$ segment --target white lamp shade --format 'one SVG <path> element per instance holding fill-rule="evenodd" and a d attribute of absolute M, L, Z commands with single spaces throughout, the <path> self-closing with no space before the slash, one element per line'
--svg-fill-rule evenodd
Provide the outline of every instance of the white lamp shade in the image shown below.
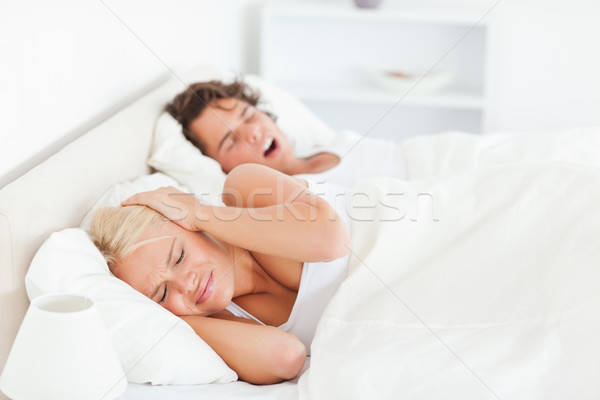
<path fill-rule="evenodd" d="M 90 299 L 76 295 L 50 294 L 38 297 L 33 300 L 22 323 L 0 378 L 0 389 L 9 397 L 16 400 L 59 399 L 63 400 L 80 399 L 112 400 L 121 395 L 127 386 L 125 375 L 109 340 L 106 328 L 96 307 Z"/>

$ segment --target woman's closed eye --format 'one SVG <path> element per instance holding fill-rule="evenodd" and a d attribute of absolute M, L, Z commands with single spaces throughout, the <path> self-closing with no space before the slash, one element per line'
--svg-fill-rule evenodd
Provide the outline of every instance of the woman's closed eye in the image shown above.
<path fill-rule="evenodd" d="M 176 265 L 180 264 L 183 261 L 185 253 L 184 249 L 182 248 L 180 255 L 178 259 L 175 264 Z"/>
<path fill-rule="evenodd" d="M 161 298 L 158 302 L 159 304 L 164 302 L 166 298 L 167 294 L 167 285 L 165 285 L 164 291 L 162 296 Z"/>
<path fill-rule="evenodd" d="M 166 300 L 167 296 L 168 288 L 166 283 L 165 286 L 162 297 L 161 298 L 158 302 L 159 304 L 164 302 Z M 185 254 L 185 252 L 183 248 L 182 249 L 180 255 L 178 259 L 175 263 L 174 265 L 176 266 L 182 262 L 184 258 Z"/>

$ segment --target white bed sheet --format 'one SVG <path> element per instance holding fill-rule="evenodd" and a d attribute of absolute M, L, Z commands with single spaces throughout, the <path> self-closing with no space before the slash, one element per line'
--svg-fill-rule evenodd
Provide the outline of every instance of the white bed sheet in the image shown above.
<path fill-rule="evenodd" d="M 300 399 L 500 399 L 600 399 L 600 362 L 600 267 L 600 214 L 597 207 L 600 202 L 600 129 L 563 134 L 467 136 L 460 134 L 424 137 L 405 142 L 410 176 L 423 178 L 409 181 L 381 178 L 358 182 L 349 198 L 353 247 L 348 276 L 324 311 L 311 346 L 311 368 L 299 380 Z"/>
<path fill-rule="evenodd" d="M 308 358 L 300 374 L 295 379 L 272 385 L 254 385 L 243 381 L 239 381 L 223 384 L 191 385 L 179 385 L 157 386 L 146 384 L 137 384 L 129 383 L 125 392 L 118 400 L 169 400 L 173 399 L 182 400 L 212 399 L 223 400 L 261 399 L 268 400 L 297 400 L 299 397 L 297 386 L 299 378 L 310 366 L 310 358 Z"/>

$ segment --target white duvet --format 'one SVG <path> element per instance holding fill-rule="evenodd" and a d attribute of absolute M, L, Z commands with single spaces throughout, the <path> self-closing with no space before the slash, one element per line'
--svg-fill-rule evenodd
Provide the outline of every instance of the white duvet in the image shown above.
<path fill-rule="evenodd" d="M 596 132 L 580 133 L 568 137 L 544 136 L 464 138 L 449 154 L 444 135 L 407 143 L 413 157 L 410 171 L 417 180 L 374 179 L 361 182 L 354 189 L 351 212 L 354 247 L 350 265 L 351 273 L 333 298 L 320 322 L 312 346 L 311 368 L 299 379 L 300 398 L 330 399 L 600 399 L 600 167 L 600 137 Z"/>

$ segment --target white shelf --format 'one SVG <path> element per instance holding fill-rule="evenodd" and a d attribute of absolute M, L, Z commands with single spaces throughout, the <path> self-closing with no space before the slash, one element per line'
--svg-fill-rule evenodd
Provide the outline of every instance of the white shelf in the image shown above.
<path fill-rule="evenodd" d="M 343 20 L 351 22 L 375 22 L 426 23 L 448 25 L 470 25 L 484 26 L 488 23 L 485 18 L 486 10 L 467 9 L 463 10 L 423 7 L 406 7 L 390 6 L 383 3 L 380 7 L 373 9 L 357 8 L 348 0 L 349 2 L 328 4 L 321 2 L 294 2 L 270 3 L 266 12 L 268 17 L 289 18 L 294 19 L 299 18 L 326 19 Z"/>
<path fill-rule="evenodd" d="M 339 3 L 306 1 L 301 3 L 277 1 L 264 6 L 262 22 L 260 72 L 266 79 L 296 95 L 328 123 L 337 128 L 369 129 L 375 121 L 379 121 L 377 135 L 400 138 L 417 133 L 431 133 L 449 129 L 480 132 L 486 106 L 484 97 L 486 64 L 485 58 L 489 28 L 485 10 L 475 10 L 417 7 L 383 4 L 377 9 L 359 9 L 349 0 Z M 418 94 L 418 88 L 407 93 L 386 91 L 366 74 L 368 70 L 427 71 L 448 71 L 453 77 L 447 88 L 431 94 Z M 380 122 L 382 110 L 392 108 L 395 113 L 386 113 L 384 119 Z"/>
<path fill-rule="evenodd" d="M 456 88 L 449 88 L 436 93 L 424 95 L 409 93 L 389 92 L 372 85 L 365 84 L 341 85 L 321 84 L 313 82 L 276 82 L 283 88 L 293 93 L 301 99 L 307 101 L 318 101 L 344 103 L 361 103 L 381 105 L 398 105 L 458 109 L 482 110 L 484 106 L 484 98 L 475 90 Z"/>

